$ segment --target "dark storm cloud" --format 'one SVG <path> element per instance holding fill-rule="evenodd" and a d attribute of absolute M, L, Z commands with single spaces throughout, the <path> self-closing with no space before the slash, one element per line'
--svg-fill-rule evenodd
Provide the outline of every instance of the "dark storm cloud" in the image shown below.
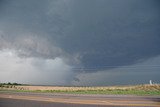
<path fill-rule="evenodd" d="M 54 30 L 52 33 L 48 34 L 50 31 L 51 26 L 50 25 L 58 26 L 60 25 L 56 25 L 53 21 L 52 25 L 51 22 L 50 24 L 51 18 L 49 19 L 48 11 L 49 12 L 50 11 L 49 4 L 53 2 L 53 4 L 58 1 L 41 1 L 37 0 L 31 1 L 24 1 L 18 0 L 16 1 L 5 1 L 1 2 L 3 5 L 1 11 L 0 10 L 1 15 L 0 22 L 1 23 L 0 30 L 1 28 L 0 34 L 0 38 L 1 42 L 0 45 L 1 49 L 6 48 L 11 48 L 22 51 L 21 55 L 28 56 L 32 57 L 33 56 L 48 58 L 53 58 L 59 56 L 61 56 L 62 51 L 59 47 L 55 46 L 55 43 L 51 40 L 50 42 L 50 37 L 54 35 Z M 53 18 L 54 21 L 54 17 L 57 17 L 55 15 Z M 53 26 L 52 29 L 54 29 Z"/>
<path fill-rule="evenodd" d="M 1 43 L 1 48 L 12 48 L 23 51 L 22 55 L 28 56 L 32 56 L 48 58 L 65 57 L 70 64 L 74 64 L 75 68 L 78 67 L 86 69 L 92 69 L 87 72 L 93 72 L 94 67 L 100 69 L 108 69 L 108 67 L 118 67 L 138 63 L 152 57 L 157 57 L 160 53 L 160 30 L 160 19 L 159 4 L 158 0 L 33 0 L 29 0 L 25 1 L 21 0 L 15 0 L 13 1 L 1 1 L 2 6 L 0 11 L 1 17 L 0 16 L 1 41 L 3 40 L 3 44 Z"/>
<path fill-rule="evenodd" d="M 156 5 L 157 1 L 153 0 L 154 1 L 148 0 L 118 0 L 120 1 L 114 0 L 77 0 L 73 1 L 73 5 L 71 9 L 72 11 L 72 22 L 71 31 L 64 36 L 61 35 L 58 42 L 62 48 L 66 51 L 71 54 L 77 54 L 77 58 L 85 68 L 93 68 L 93 69 L 89 70 L 92 72 L 94 68 L 98 67 L 103 68 L 108 68 L 108 66 L 113 66 L 113 67 L 132 64 L 136 63 L 140 61 L 143 61 L 151 57 L 154 57 L 160 54 L 160 30 L 159 32 L 160 26 L 160 18 L 159 7 L 160 6 Z"/>

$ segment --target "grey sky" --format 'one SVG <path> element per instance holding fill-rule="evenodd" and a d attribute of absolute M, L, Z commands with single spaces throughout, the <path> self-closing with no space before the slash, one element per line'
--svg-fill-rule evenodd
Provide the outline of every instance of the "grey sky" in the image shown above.
<path fill-rule="evenodd" d="M 13 81 L 27 83 L 57 85 L 100 85 L 133 84 L 144 83 L 152 79 L 159 83 L 158 77 L 160 76 L 160 64 L 159 60 L 160 50 L 160 7 L 159 9 L 160 2 L 157 0 L 26 0 L 16 0 L 12 1 L 6 0 L 1 0 L 0 3 L 0 61 L 0 73 L 1 75 L 0 82 Z M 23 74 L 18 77 L 14 78 L 18 73 Z M 19 61 L 24 63 L 17 64 Z M 29 67 L 25 67 L 27 63 Z M 28 75 L 34 76 L 32 78 Z"/>

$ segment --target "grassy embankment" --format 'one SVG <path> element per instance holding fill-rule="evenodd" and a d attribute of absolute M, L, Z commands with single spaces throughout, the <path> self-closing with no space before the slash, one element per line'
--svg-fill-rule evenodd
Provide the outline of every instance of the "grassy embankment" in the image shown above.
<path fill-rule="evenodd" d="M 7 91 L 24 92 L 37 92 L 58 93 L 75 94 L 108 94 L 113 95 L 111 94 L 118 95 L 160 95 L 160 84 L 148 85 L 147 84 L 143 85 L 127 86 L 119 86 L 103 87 L 62 87 L 40 86 L 26 86 L 18 84 L 19 85 L 9 84 L 11 85 L 6 84 L 4 85 L 0 84 L 0 91 Z"/>

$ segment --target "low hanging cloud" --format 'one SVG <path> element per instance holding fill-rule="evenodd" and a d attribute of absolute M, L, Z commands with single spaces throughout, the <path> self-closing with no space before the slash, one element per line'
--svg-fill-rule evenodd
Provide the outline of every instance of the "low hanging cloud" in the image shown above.
<path fill-rule="evenodd" d="M 92 72 L 85 73 L 85 72 L 80 74 L 75 77 L 79 79 L 76 81 L 72 81 L 72 84 L 82 86 L 94 86 L 119 85 L 126 85 L 130 84 L 131 85 L 144 84 L 148 84 L 150 79 L 154 81 L 154 83 L 158 83 L 160 82 L 159 78 L 160 72 L 159 73 L 160 67 L 160 54 L 159 56 L 152 58 L 149 59 L 143 62 L 135 64 L 128 66 L 122 66 L 118 68 L 115 68 L 115 67 L 111 69 L 99 71 L 90 73 Z M 81 81 L 78 81 L 79 80 Z"/>
<path fill-rule="evenodd" d="M 54 44 L 49 43 L 47 38 L 41 37 L 42 34 L 40 35 L 30 32 L 16 33 L 16 36 L 13 35 L 15 34 L 9 35 L 5 32 L 1 31 L 0 32 L 0 49 L 12 49 L 17 50 L 19 55 L 25 57 L 34 57 L 32 56 L 37 57 L 48 58 L 52 58 L 56 57 L 61 56 L 62 52 L 63 53 L 61 49 L 55 46 L 54 45 Z M 14 36 L 14 38 L 10 37 L 13 36 Z"/>
<path fill-rule="evenodd" d="M 17 82 L 33 84 L 52 84 L 59 85 L 70 84 L 70 80 L 71 82 L 73 78 L 73 74 L 71 71 L 71 66 L 67 65 L 61 58 L 57 57 L 54 59 L 48 59 L 32 57 L 27 58 L 21 57 L 18 56 L 14 50 L 1 50 L 0 53 L 0 81 L 3 82 L 8 82 L 12 81 L 13 82 Z"/>

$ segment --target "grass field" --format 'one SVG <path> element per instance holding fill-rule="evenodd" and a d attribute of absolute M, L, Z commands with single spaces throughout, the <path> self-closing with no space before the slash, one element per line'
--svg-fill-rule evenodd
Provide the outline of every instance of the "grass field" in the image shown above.
<path fill-rule="evenodd" d="M 20 92 L 40 92 L 55 93 L 59 93 L 76 94 L 106 94 L 123 95 L 160 95 L 160 86 L 159 84 L 149 85 L 145 84 L 145 85 L 126 86 L 116 86 L 100 87 L 66 87 L 50 86 L 30 86 L 24 85 L 26 86 L 20 85 L 6 85 L 0 86 L 0 91 L 4 91 L 5 90 Z"/>

